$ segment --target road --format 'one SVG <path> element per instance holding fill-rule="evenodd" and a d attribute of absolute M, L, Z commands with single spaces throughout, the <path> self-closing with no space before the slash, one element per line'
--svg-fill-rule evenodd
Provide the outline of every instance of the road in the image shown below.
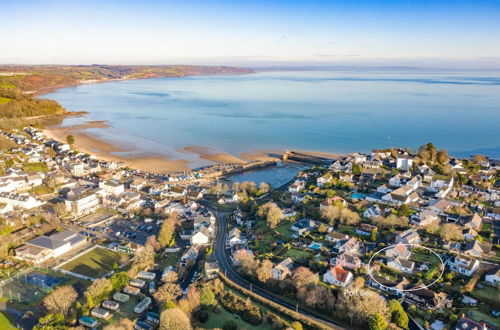
<path fill-rule="evenodd" d="M 221 272 L 233 282 L 240 286 L 257 294 L 264 298 L 272 301 L 290 310 L 304 315 L 314 320 L 331 329 L 345 329 L 344 327 L 318 314 L 305 310 L 285 300 L 279 296 L 272 293 L 266 289 L 260 287 L 248 281 L 240 276 L 233 267 L 225 248 L 225 244 L 227 233 L 227 227 L 226 214 L 215 212 L 218 224 L 216 240 L 214 246 L 214 253 Z"/>

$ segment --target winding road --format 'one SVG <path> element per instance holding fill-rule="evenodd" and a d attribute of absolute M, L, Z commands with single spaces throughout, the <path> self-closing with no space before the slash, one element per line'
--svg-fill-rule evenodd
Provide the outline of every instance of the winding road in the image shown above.
<path fill-rule="evenodd" d="M 297 312 L 314 320 L 331 329 L 346 329 L 341 325 L 336 323 L 322 316 L 299 307 L 287 301 L 275 294 L 248 281 L 239 275 L 233 267 L 228 255 L 225 245 L 227 234 L 227 225 L 226 214 L 214 210 L 217 220 L 217 234 L 214 246 L 214 253 L 220 269 L 221 274 L 222 273 L 233 282 L 240 286 L 257 294 L 264 298 L 272 301 L 294 312 Z"/>

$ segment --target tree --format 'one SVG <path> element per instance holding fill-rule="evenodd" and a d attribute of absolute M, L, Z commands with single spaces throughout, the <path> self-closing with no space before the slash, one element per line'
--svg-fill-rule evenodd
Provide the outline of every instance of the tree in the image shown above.
<path fill-rule="evenodd" d="M 386 320 L 384 318 L 381 314 L 378 313 L 369 318 L 368 325 L 370 330 L 386 330 L 388 325 L 387 324 Z"/>
<path fill-rule="evenodd" d="M 103 330 L 133 330 L 134 328 L 134 323 L 132 320 L 125 318 L 121 318 L 118 322 L 111 324 L 110 324 L 103 328 Z"/>
<path fill-rule="evenodd" d="M 64 324 L 64 315 L 60 314 L 47 314 L 47 315 L 43 317 L 38 320 L 38 324 L 32 329 L 34 330 L 64 330 L 69 328 Z"/>
<path fill-rule="evenodd" d="M 260 267 L 256 270 L 257 279 L 262 282 L 264 283 L 271 279 L 272 275 L 273 263 L 267 259 L 264 259 L 261 263 Z"/>
<path fill-rule="evenodd" d="M 101 278 L 94 281 L 87 289 L 84 293 L 87 300 L 87 305 L 91 308 L 99 304 L 102 299 L 110 292 L 111 292 L 113 288 L 110 280 L 106 278 Z"/>
<path fill-rule="evenodd" d="M 352 167 L 352 173 L 357 176 L 361 175 L 361 169 L 359 165 L 358 164 L 354 164 Z"/>
<path fill-rule="evenodd" d="M 200 298 L 200 302 L 202 306 L 212 306 L 216 304 L 216 300 L 215 295 L 211 289 L 207 287 L 203 287 L 201 291 Z"/>
<path fill-rule="evenodd" d="M 306 267 L 300 266 L 293 271 L 291 278 L 292 278 L 292 282 L 295 284 L 296 288 L 299 288 L 308 284 L 317 282 L 318 280 L 318 275 L 314 273 L 308 268 Z"/>
<path fill-rule="evenodd" d="M 163 274 L 162 277 L 162 281 L 166 283 L 173 283 L 178 281 L 178 276 L 177 272 L 173 271 L 174 270 L 169 270 L 169 271 Z"/>
<path fill-rule="evenodd" d="M 253 276 L 254 275 L 254 271 L 258 268 L 259 264 L 258 260 L 256 260 L 252 254 L 251 254 L 246 250 L 240 250 L 235 253 L 235 259 L 237 263 L 240 270 L 245 274 L 249 276 Z"/>
<path fill-rule="evenodd" d="M 321 210 L 321 217 L 326 220 L 327 220 L 330 225 L 333 225 L 334 221 L 340 217 L 341 209 L 335 206 L 331 205 L 326 207 Z"/>
<path fill-rule="evenodd" d="M 389 311 L 386 301 L 376 292 L 370 290 L 369 295 L 366 291 L 364 295 L 352 294 L 343 294 L 347 290 L 350 292 L 356 292 L 361 289 L 368 291 L 364 286 L 364 280 L 361 278 L 351 283 L 338 295 L 338 299 L 336 305 L 337 315 L 342 318 L 346 317 L 350 319 L 352 323 L 359 325 L 366 324 L 373 315 L 379 314 L 386 320 L 388 319 Z"/>
<path fill-rule="evenodd" d="M 159 302 L 157 303 L 165 305 L 168 303 L 175 301 L 182 293 L 180 286 L 178 284 L 170 283 L 166 283 L 159 287 L 158 290 L 153 294 L 154 298 Z"/>
<path fill-rule="evenodd" d="M 161 314 L 160 319 L 160 330 L 191 330 L 192 328 L 190 321 L 187 315 L 183 311 L 178 308 L 172 308 L 164 310 Z"/>
<path fill-rule="evenodd" d="M 146 247 L 150 247 L 153 251 L 158 252 L 161 248 L 162 247 L 156 238 L 156 235 L 152 235 L 148 237 L 145 244 Z"/>
<path fill-rule="evenodd" d="M 377 230 L 375 227 L 371 232 L 370 237 L 371 235 L 371 240 L 372 242 L 376 242 L 377 240 Z"/>
<path fill-rule="evenodd" d="M 412 215 L 412 211 L 410 207 L 406 204 L 402 204 L 399 209 L 398 211 L 398 215 L 402 217 L 408 217 L 408 216 Z"/>
<path fill-rule="evenodd" d="M 303 330 L 303 327 L 301 323 L 297 321 L 295 321 L 290 324 L 290 325 L 292 329 L 297 330 Z"/>
<path fill-rule="evenodd" d="M 113 274 L 110 279 L 113 290 L 117 291 L 124 287 L 128 282 L 128 277 L 127 273 L 122 271 L 123 272 L 118 272 Z"/>
<path fill-rule="evenodd" d="M 480 154 L 477 154 L 473 156 L 472 161 L 475 163 L 479 163 L 483 161 L 486 161 L 487 160 L 485 156 Z"/>
<path fill-rule="evenodd" d="M 399 301 L 393 299 L 389 301 L 389 310 L 391 314 L 391 321 L 395 323 L 398 327 L 405 329 L 407 329 L 408 328 L 409 320 L 408 316 L 401 305 Z"/>
<path fill-rule="evenodd" d="M 457 225 L 450 223 L 446 223 L 441 227 L 440 232 L 440 236 L 443 241 L 458 241 L 462 239 L 462 232 L 461 228 Z"/>
<path fill-rule="evenodd" d="M 54 205 L 54 211 L 58 214 L 56 215 L 61 216 L 67 214 L 68 210 L 67 212 L 66 206 L 64 202 L 59 202 Z"/>
<path fill-rule="evenodd" d="M 325 233 L 327 232 L 327 228 L 325 224 L 324 223 L 320 223 L 318 227 L 318 231 L 321 233 Z"/>
<path fill-rule="evenodd" d="M 154 255 L 155 255 L 154 251 L 151 247 L 147 246 L 137 250 L 135 257 L 134 264 L 138 268 L 146 268 L 154 264 Z M 132 277 L 134 276 L 129 276 Z"/>
<path fill-rule="evenodd" d="M 437 153 L 437 160 L 441 165 L 445 165 L 447 163 L 448 159 L 448 154 L 446 149 L 443 149 Z"/>
<path fill-rule="evenodd" d="M 43 300 L 43 304 L 49 313 L 56 314 L 66 315 L 69 310 L 76 300 L 78 295 L 75 289 L 70 285 L 66 285 L 57 288 L 46 296 Z"/>
<path fill-rule="evenodd" d="M 75 143 L 75 139 L 73 135 L 68 135 L 67 134 L 66 139 L 67 144 L 72 145 Z"/>
<path fill-rule="evenodd" d="M 360 218 L 359 214 L 346 208 L 342 208 L 340 214 L 340 220 L 342 224 L 349 225 L 354 225 L 360 222 Z"/>
<path fill-rule="evenodd" d="M 263 205 L 258 209 L 257 214 L 261 217 L 266 219 L 267 224 L 271 229 L 276 227 L 283 218 L 283 213 L 281 209 L 274 203 L 270 202 L 267 202 L 267 203 Z"/>
<path fill-rule="evenodd" d="M 266 193 L 269 192 L 270 188 L 269 184 L 268 184 L 264 182 L 262 182 L 261 184 L 260 182 L 259 189 L 258 193 L 261 194 L 261 195 Z"/>
<path fill-rule="evenodd" d="M 409 223 L 409 219 L 406 217 L 399 217 L 394 214 L 391 214 L 385 218 L 381 216 L 377 217 L 376 216 L 373 220 L 376 226 L 382 228 L 407 227 Z"/>
<path fill-rule="evenodd" d="M 177 223 L 178 216 L 176 213 L 172 213 L 167 219 L 165 219 L 158 235 L 158 242 L 160 243 L 161 247 L 165 247 L 169 245 L 171 243 L 175 233 L 175 227 Z"/>

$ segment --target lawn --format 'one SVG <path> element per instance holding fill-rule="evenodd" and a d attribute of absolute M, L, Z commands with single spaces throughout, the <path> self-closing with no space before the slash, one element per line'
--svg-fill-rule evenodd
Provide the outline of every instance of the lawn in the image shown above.
<path fill-rule="evenodd" d="M 283 257 L 289 257 L 293 259 L 295 261 L 311 258 L 312 256 L 313 255 L 309 252 L 295 249 L 290 249 L 283 254 Z"/>
<path fill-rule="evenodd" d="M 0 312 L 0 329 L 5 330 L 13 330 L 18 328 L 14 327 L 10 321 L 4 313 Z"/>
<path fill-rule="evenodd" d="M 281 238 L 288 240 L 292 238 L 292 232 L 290 229 L 294 223 L 288 222 L 285 223 L 275 228 L 275 232 L 276 230 L 281 236 L 285 236 Z"/>
<path fill-rule="evenodd" d="M 48 171 L 48 167 L 46 163 L 42 162 L 29 162 L 31 163 L 27 163 L 22 167 L 23 171 L 30 173 L 33 172 L 46 172 Z"/>
<path fill-rule="evenodd" d="M 135 306 L 144 298 L 144 295 L 135 296 L 131 295 L 129 301 L 125 303 L 120 303 L 120 308 L 116 311 L 111 311 L 112 317 L 106 321 L 102 321 L 108 324 L 112 324 L 117 322 L 123 318 L 134 319 L 138 318 L 139 314 L 136 314 L 134 311 Z"/>
<path fill-rule="evenodd" d="M 427 250 L 421 250 L 413 249 L 412 252 L 412 256 L 411 254 L 410 260 L 420 262 L 430 263 L 430 264 L 438 266 L 440 270 L 442 268 L 441 263 L 438 257 L 433 253 Z"/>
<path fill-rule="evenodd" d="M 126 254 L 114 251 L 99 247 L 97 247 L 58 268 L 94 278 L 98 278 L 113 270 L 115 264 L 119 265 L 123 256 L 129 256 Z"/>
<path fill-rule="evenodd" d="M 481 321 L 485 321 L 491 323 L 491 324 L 496 326 L 497 328 L 500 327 L 500 319 L 495 318 L 491 315 L 486 314 L 478 310 L 472 310 L 467 313 L 467 317 L 468 317 L 478 322 Z"/>
<path fill-rule="evenodd" d="M 473 296 L 479 299 L 484 298 L 488 299 L 490 301 L 500 301 L 500 291 L 495 287 L 490 286 L 486 285 L 483 285 L 483 288 L 480 289 L 476 287 L 472 292 Z"/>
<path fill-rule="evenodd" d="M 356 234 L 355 233 L 356 229 L 354 227 L 343 225 L 339 225 L 338 229 L 337 230 L 338 232 L 352 236 Z"/>
<path fill-rule="evenodd" d="M 12 99 L 0 96 L 0 104 L 5 104 L 11 101 L 12 101 Z"/>

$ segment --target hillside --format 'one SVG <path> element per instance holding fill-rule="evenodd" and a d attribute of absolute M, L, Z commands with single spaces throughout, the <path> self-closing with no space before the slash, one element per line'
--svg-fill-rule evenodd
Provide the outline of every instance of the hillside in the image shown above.
<path fill-rule="evenodd" d="M 25 93 L 42 94 L 61 87 L 91 82 L 126 79 L 136 79 L 160 77 L 176 77 L 196 75 L 221 74 L 244 74 L 253 73 L 251 69 L 221 66 L 190 66 L 186 65 L 152 66 L 143 66 L 121 65 L 114 66 L 106 65 L 86 65 L 74 66 L 52 65 L 29 66 L 21 65 L 5 65 L 0 67 L 0 89 L 5 88 L 16 88 Z"/>

